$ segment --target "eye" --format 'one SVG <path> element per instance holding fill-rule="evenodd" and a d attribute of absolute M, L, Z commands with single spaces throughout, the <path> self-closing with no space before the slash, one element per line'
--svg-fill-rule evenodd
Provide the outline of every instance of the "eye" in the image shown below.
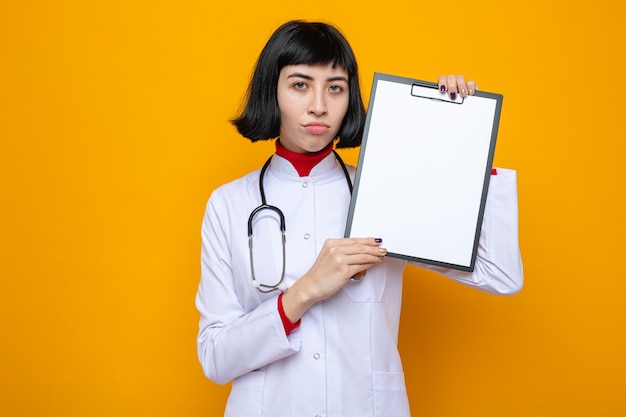
<path fill-rule="evenodd" d="M 331 86 L 330 86 L 329 90 L 334 93 L 339 93 L 343 91 L 344 91 L 344 87 L 339 85 L 333 85 Z"/>
<path fill-rule="evenodd" d="M 293 87 L 296 89 L 305 89 L 307 86 L 305 82 L 300 81 L 293 84 Z"/>

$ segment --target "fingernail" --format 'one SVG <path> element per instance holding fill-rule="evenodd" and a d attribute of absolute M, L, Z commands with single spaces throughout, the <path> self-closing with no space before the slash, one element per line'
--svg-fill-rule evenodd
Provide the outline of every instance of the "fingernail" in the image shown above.
<path fill-rule="evenodd" d="M 440 87 L 440 91 L 443 93 L 445 93 L 446 89 L 446 86 L 445 85 L 441 85 Z"/>
<path fill-rule="evenodd" d="M 456 98 L 456 94 L 455 92 L 451 92 L 450 94 L 450 98 L 451 100 L 455 100 Z"/>
<path fill-rule="evenodd" d="M 466 90 L 464 89 L 461 90 L 461 94 L 462 96 L 466 95 Z"/>
<path fill-rule="evenodd" d="M 469 93 L 470 95 L 474 95 L 474 90 L 473 89 L 469 89 Z"/>
<path fill-rule="evenodd" d="M 387 249 L 385 248 L 379 248 L 379 252 L 387 254 L 385 253 L 387 253 Z"/>
<path fill-rule="evenodd" d="M 382 239 L 380 238 L 375 238 L 375 242 L 378 243 L 382 243 Z"/>

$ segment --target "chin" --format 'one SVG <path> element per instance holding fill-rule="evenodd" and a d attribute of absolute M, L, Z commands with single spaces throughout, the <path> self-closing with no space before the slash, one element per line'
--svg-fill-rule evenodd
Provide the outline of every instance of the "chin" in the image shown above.
<path fill-rule="evenodd" d="M 306 147 L 306 152 L 309 153 L 316 153 L 321 151 L 325 149 L 332 141 L 332 140 L 329 141 L 317 142 Z"/>

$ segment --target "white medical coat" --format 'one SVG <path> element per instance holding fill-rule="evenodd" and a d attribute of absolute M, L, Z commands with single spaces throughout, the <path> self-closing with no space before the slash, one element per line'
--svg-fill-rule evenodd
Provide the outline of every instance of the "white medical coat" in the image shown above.
<path fill-rule="evenodd" d="M 201 316 L 197 341 L 199 359 L 208 378 L 220 384 L 232 381 L 232 388 L 225 412 L 226 417 L 352 417 L 406 417 L 410 415 L 397 343 L 401 301 L 402 273 L 407 261 L 388 257 L 385 261 L 370 268 L 361 282 L 350 282 L 334 296 L 313 306 L 302 318 L 301 326 L 286 336 L 277 308 L 277 292 L 262 294 L 252 286 L 247 227 L 250 212 L 260 204 L 258 170 L 214 190 L 208 202 L 202 228 L 201 278 L 196 303 Z M 343 237 L 349 206 L 350 196 L 344 173 L 331 154 L 315 166 L 308 177 L 299 177 L 292 165 L 284 158 L 274 155 L 264 179 L 267 203 L 279 207 L 285 214 L 287 243 L 286 282 L 289 287 L 312 266 L 327 238 Z M 518 244 L 516 175 L 514 171 L 500 169 L 490 183 L 476 265 L 473 273 L 445 269 L 424 265 L 464 284 L 497 294 L 515 293 L 522 287 L 523 275 Z M 280 279 L 282 267 L 282 250 L 277 215 L 265 209 L 254 221 L 254 266 L 257 281 L 272 285 Z"/>

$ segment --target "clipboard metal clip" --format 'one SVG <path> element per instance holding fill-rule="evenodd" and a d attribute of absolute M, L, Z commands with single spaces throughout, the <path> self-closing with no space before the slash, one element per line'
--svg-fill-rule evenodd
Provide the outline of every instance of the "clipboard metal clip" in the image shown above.
<path fill-rule="evenodd" d="M 449 96 L 449 94 L 441 93 L 438 89 L 435 84 L 423 84 L 418 82 L 414 82 L 411 87 L 411 95 L 415 97 L 424 98 L 433 100 L 437 101 L 446 102 L 454 104 L 463 104 L 464 98 L 457 94 L 453 101 Z"/>

